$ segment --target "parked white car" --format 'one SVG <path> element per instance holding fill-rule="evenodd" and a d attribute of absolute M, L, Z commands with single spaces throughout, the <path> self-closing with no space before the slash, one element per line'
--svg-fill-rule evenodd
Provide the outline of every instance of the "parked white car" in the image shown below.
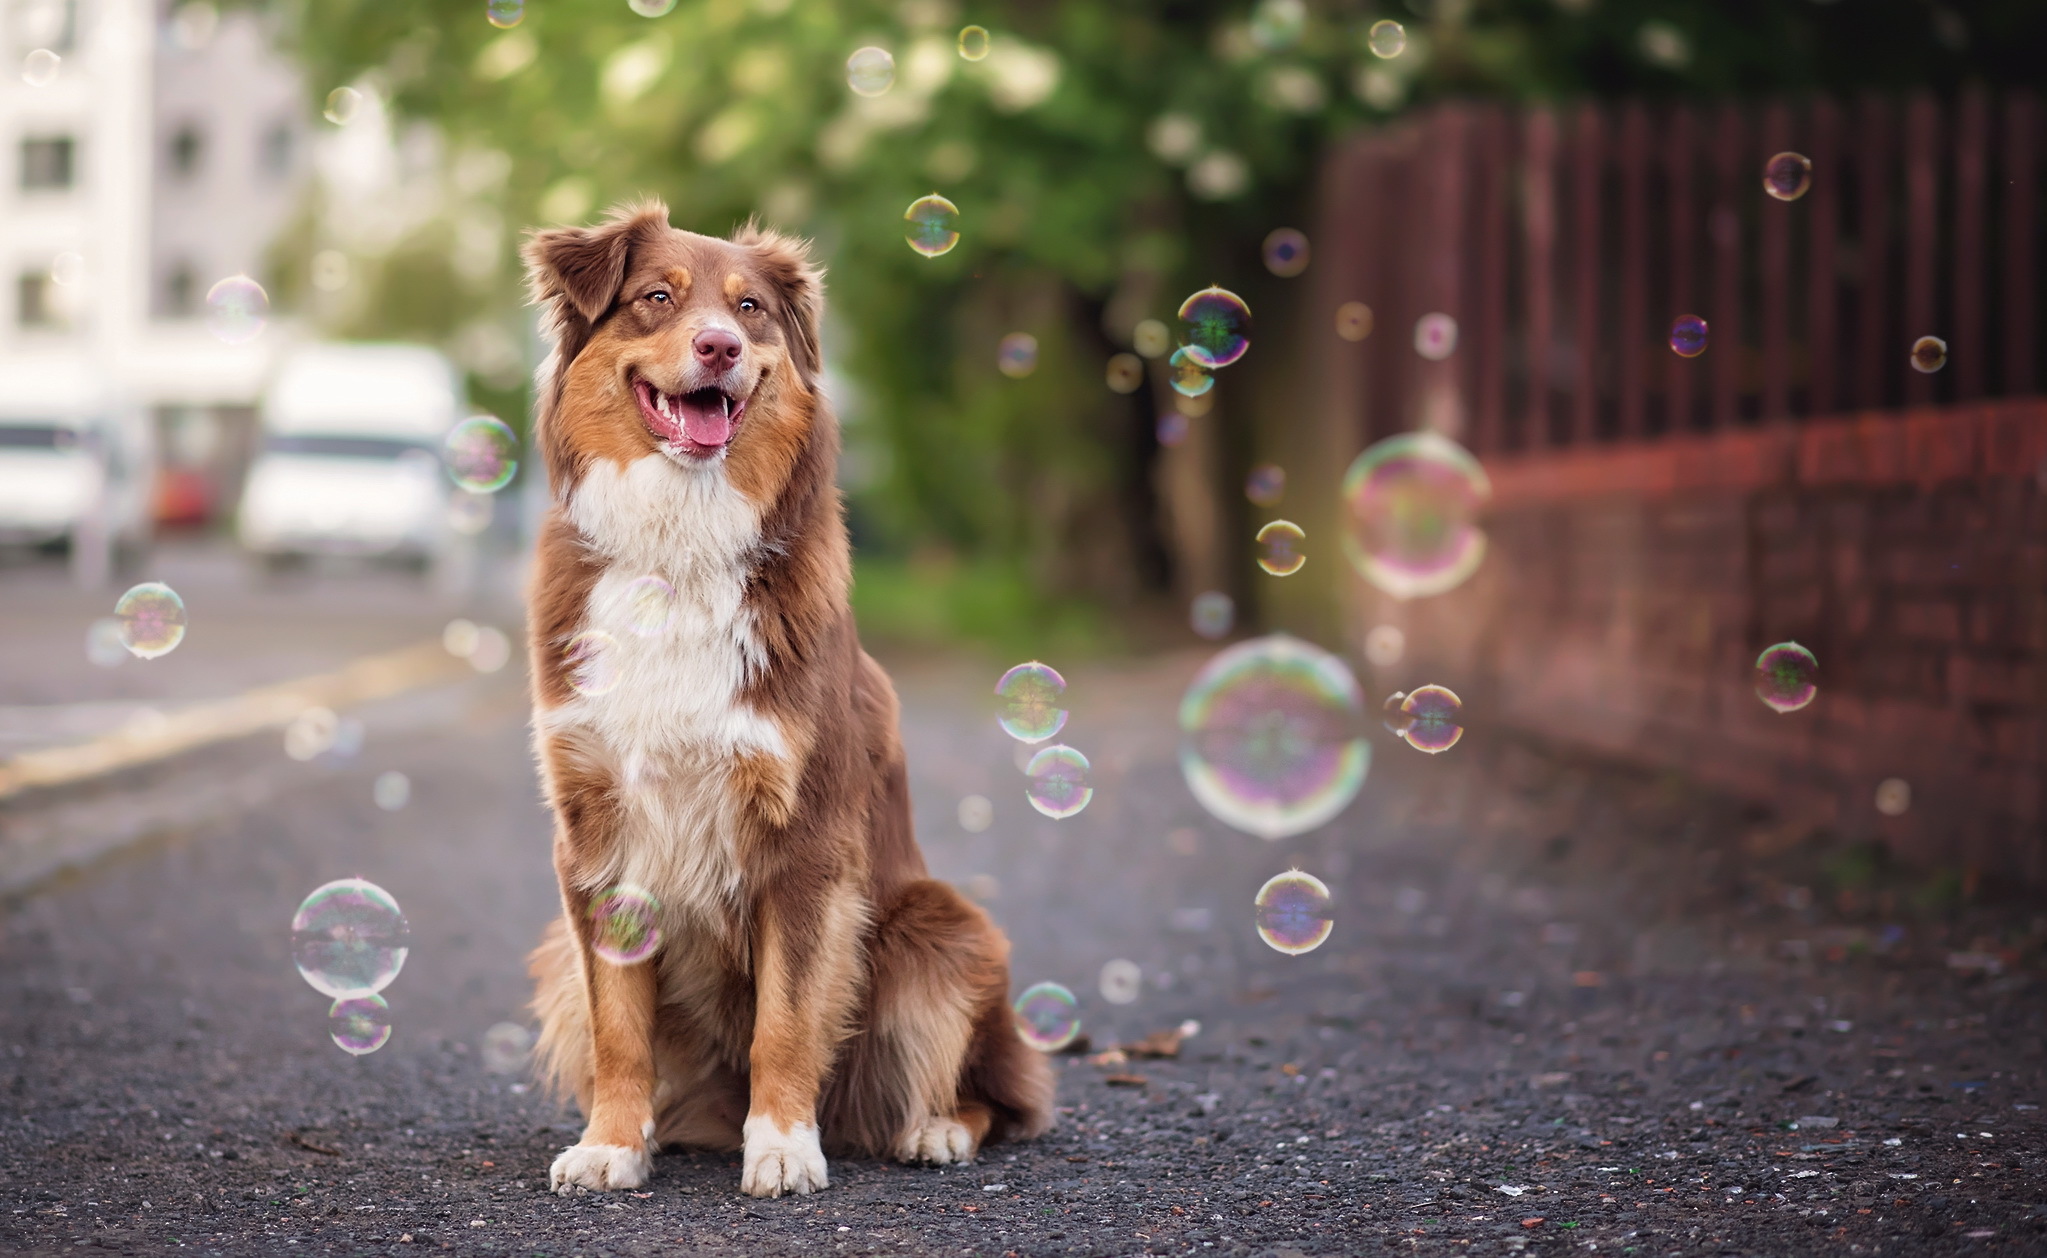
<path fill-rule="evenodd" d="M 52 364 L 10 364 L 0 376 L 0 543 L 64 546 L 81 581 L 95 584 L 104 579 L 117 559 L 133 559 L 147 549 L 152 536 L 151 495 L 156 461 L 153 429 L 146 414 L 101 390 L 74 366 Z"/>

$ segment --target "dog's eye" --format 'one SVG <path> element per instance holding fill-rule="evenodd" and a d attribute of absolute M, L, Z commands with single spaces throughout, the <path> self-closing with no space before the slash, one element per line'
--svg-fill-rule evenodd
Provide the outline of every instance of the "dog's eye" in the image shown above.
<path fill-rule="evenodd" d="M 742 298 L 739 304 L 739 310 L 743 312 L 752 312 L 759 309 L 759 303 L 752 297 Z"/>
<path fill-rule="evenodd" d="M 665 291 L 657 290 L 648 294 L 648 300 L 658 303 L 665 304 L 670 300 L 669 294 Z"/>

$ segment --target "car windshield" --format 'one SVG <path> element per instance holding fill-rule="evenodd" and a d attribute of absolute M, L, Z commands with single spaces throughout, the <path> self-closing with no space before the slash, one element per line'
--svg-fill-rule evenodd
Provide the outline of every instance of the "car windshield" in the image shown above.
<path fill-rule="evenodd" d="M 271 434 L 265 442 L 266 453 L 388 460 L 397 459 L 412 451 L 432 452 L 424 443 L 399 438 L 335 435 Z"/>
<path fill-rule="evenodd" d="M 71 449 L 78 444 L 77 432 L 69 427 L 50 424 L 0 424 L 0 449 L 36 449 L 40 450 Z"/>

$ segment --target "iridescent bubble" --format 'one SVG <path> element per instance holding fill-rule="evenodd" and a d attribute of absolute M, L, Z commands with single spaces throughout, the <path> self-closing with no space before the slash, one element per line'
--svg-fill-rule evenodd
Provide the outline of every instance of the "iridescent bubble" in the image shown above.
<path fill-rule="evenodd" d="M 1258 532 L 1255 539 L 1259 548 L 1257 562 L 1266 573 L 1276 576 L 1289 576 L 1299 571 L 1305 563 L 1305 555 L 1302 547 L 1305 540 L 1304 531 L 1296 524 L 1283 519 L 1268 522 Z"/>
<path fill-rule="evenodd" d="M 1025 769 L 1027 798 L 1034 808 L 1044 815 L 1056 819 L 1068 818 L 1081 812 L 1091 800 L 1093 792 L 1089 784 L 1090 764 L 1083 754 L 1068 746 L 1054 745 L 1043 749 L 1032 756 Z"/>
<path fill-rule="evenodd" d="M 1382 624 L 1371 629 L 1365 637 L 1364 650 L 1368 662 L 1379 667 L 1388 667 L 1398 664 L 1404 655 L 1405 635 L 1399 627 L 1389 624 Z"/>
<path fill-rule="evenodd" d="M 384 811 L 397 811 L 405 807 L 411 797 L 411 786 L 409 778 L 402 772 L 391 770 L 380 774 L 373 783 L 373 799 L 377 806 Z"/>
<path fill-rule="evenodd" d="M 1048 665 L 1034 661 L 1011 667 L 998 681 L 994 691 L 1000 700 L 997 720 L 1000 728 L 1011 737 L 1028 744 L 1041 742 L 1058 734 L 1067 721 L 1068 711 L 1059 705 L 1066 687 L 1063 677 Z"/>
<path fill-rule="evenodd" d="M 628 0 L 628 5 L 634 13 L 645 18 L 657 18 L 667 15 L 676 7 L 677 0 Z"/>
<path fill-rule="evenodd" d="M 389 1005 L 379 994 L 366 995 L 336 999 L 330 1007 L 328 1016 L 330 1036 L 337 1047 L 353 1055 L 360 1056 L 377 1051 L 388 1042 L 392 1029 Z"/>
<path fill-rule="evenodd" d="M 1343 482 L 1348 524 L 1343 537 L 1348 557 L 1361 576 L 1383 592 L 1404 599 L 1438 594 L 1458 586 L 1475 572 L 1484 558 L 1487 540 L 1476 519 L 1491 493 L 1490 483 L 1476 459 L 1456 443 L 1434 432 L 1415 432 L 1389 438 L 1366 449 L 1350 467 Z"/>
<path fill-rule="evenodd" d="M 501 1022 L 490 1027 L 484 1034 L 480 1042 L 479 1055 L 486 1070 L 494 1074 L 515 1075 L 524 1071 L 535 1037 L 527 1027 L 517 1023 Z"/>
<path fill-rule="evenodd" d="M 1454 353 L 1458 339 L 1458 327 L 1454 318 L 1445 313 L 1436 312 L 1423 315 L 1417 322 L 1414 335 L 1414 348 L 1419 355 L 1431 361 L 1442 361 Z"/>
<path fill-rule="evenodd" d="M 1943 339 L 1929 335 L 1918 338 L 1912 345 L 1910 359 L 1911 366 L 1918 372 L 1929 374 L 1939 371 L 1946 365 L 1948 345 Z"/>
<path fill-rule="evenodd" d="M 1446 687 L 1431 684 L 1419 687 L 1405 696 L 1400 709 L 1406 720 L 1406 727 L 1398 733 L 1413 748 L 1431 754 L 1438 754 L 1451 748 L 1462 738 L 1461 699 Z"/>
<path fill-rule="evenodd" d="M 1395 691 L 1383 702 L 1381 710 L 1382 726 L 1397 737 L 1404 737 L 1412 720 L 1402 707 L 1407 696 L 1405 692 Z"/>
<path fill-rule="evenodd" d="M 1213 369 L 1228 366 L 1240 360 L 1248 350 L 1251 316 L 1247 304 L 1235 294 L 1216 286 L 1209 286 L 1189 296 L 1179 309 L 1178 316 L 1186 327 L 1186 347 L 1200 365 Z"/>
<path fill-rule="evenodd" d="M 906 241 L 914 251 L 925 257 L 938 257 L 952 250 L 959 241 L 957 206 L 946 198 L 934 193 L 914 201 L 905 212 L 904 218 L 907 224 Z"/>
<path fill-rule="evenodd" d="M 1195 596 L 1190 606 L 1190 625 L 1199 636 L 1212 640 L 1222 638 L 1230 632 L 1234 622 L 1234 601 L 1228 594 L 1217 591 L 1209 591 Z"/>
<path fill-rule="evenodd" d="M 1406 49 L 1407 37 L 1404 28 L 1400 23 L 1390 20 L 1381 20 L 1373 23 L 1368 29 L 1366 41 L 1368 49 L 1376 56 L 1382 59 L 1390 59 L 1398 56 Z"/>
<path fill-rule="evenodd" d="M 647 575 L 635 579 L 627 585 L 624 594 L 628 630 L 638 637 L 655 637 L 669 629 L 676 608 L 677 594 L 674 586 L 659 576 Z"/>
<path fill-rule="evenodd" d="M 1261 464 L 1252 468 L 1247 478 L 1245 492 L 1250 502 L 1262 507 L 1270 507 L 1278 504 L 1284 496 L 1286 484 L 1286 475 L 1283 469 L 1274 464 Z"/>
<path fill-rule="evenodd" d="M 85 641 L 86 655 L 90 662 L 99 667 L 106 668 L 116 667 L 128 658 L 121 621 L 113 616 L 95 619 L 88 627 Z"/>
<path fill-rule="evenodd" d="M 1262 252 L 1265 265 L 1272 274 L 1283 278 L 1297 276 L 1305 270 L 1310 258 L 1309 242 L 1303 233 L 1293 228 L 1279 228 L 1268 234 L 1263 243 Z"/>
<path fill-rule="evenodd" d="M 1340 338 L 1352 342 L 1360 342 L 1369 336 L 1374 327 L 1374 314 L 1365 302 L 1351 301 L 1338 306 L 1335 317 L 1335 327 Z"/>
<path fill-rule="evenodd" d="M 1057 1052 L 1072 1042 L 1079 1034 L 1080 1020 L 1076 998 L 1070 990 L 1058 983 L 1042 982 L 1025 989 L 1014 1002 L 1013 1011 L 1018 1034 L 1029 1047 L 1045 1053 Z"/>
<path fill-rule="evenodd" d="M 442 634 L 442 645 L 449 654 L 458 658 L 468 659 L 477 648 L 480 635 L 479 627 L 472 621 L 465 618 L 457 618 L 447 623 Z"/>
<path fill-rule="evenodd" d="M 959 55 L 964 59 L 973 62 L 983 61 L 989 54 L 991 41 L 989 32 L 983 27 L 976 25 L 968 25 L 961 29 L 958 36 L 957 45 Z"/>
<path fill-rule="evenodd" d="M 1812 162 L 1802 154 L 1786 151 L 1772 156 L 1765 164 L 1763 175 L 1763 186 L 1770 196 L 1781 201 L 1792 201 L 1801 197 L 1809 190 L 1812 180 Z"/>
<path fill-rule="evenodd" d="M 1250 15 L 1249 36 L 1258 47 L 1267 51 L 1279 51 L 1291 47 L 1299 41 L 1305 29 L 1307 12 L 1304 0 L 1261 0 Z"/>
<path fill-rule="evenodd" d="M 443 444 L 443 461 L 452 482 L 471 493 L 493 493 L 509 483 L 518 469 L 519 441 L 509 425 L 489 415 L 475 415 L 461 421 L 450 430 Z"/>
<path fill-rule="evenodd" d="M 517 26 L 523 20 L 525 0 L 486 0 L 486 18 L 491 26 L 501 29 L 507 29 Z"/>
<path fill-rule="evenodd" d="M 288 756 L 296 761 L 307 762 L 332 749 L 338 737 L 340 724 L 338 715 L 331 709 L 324 706 L 315 706 L 304 709 L 285 727 L 284 746 Z"/>
<path fill-rule="evenodd" d="M 1709 334 L 1707 322 L 1698 316 L 1685 313 L 1674 320 L 1669 333 L 1669 343 L 1672 350 L 1681 357 L 1694 358 L 1702 354 L 1708 346 Z"/>
<path fill-rule="evenodd" d="M 1039 349 L 1037 339 L 1029 333 L 1017 332 L 1003 337 L 998 347 L 997 364 L 1000 371 L 1008 377 L 1020 379 L 1031 375 L 1037 365 Z"/>
<path fill-rule="evenodd" d="M 1274 876 L 1261 886 L 1255 900 L 1256 923 L 1259 937 L 1273 949 L 1289 955 L 1300 955 L 1315 950 L 1327 940 L 1333 929 L 1330 893 L 1326 885 L 1314 876 L 1296 870 Z"/>
<path fill-rule="evenodd" d="M 331 997 L 342 998 L 371 995 L 387 987 L 401 971 L 409 949 L 409 927 L 395 900 L 384 889 L 359 877 L 332 881 L 316 889 L 303 901 L 292 920 L 292 953 L 298 972 L 315 989 Z"/>
<path fill-rule="evenodd" d="M 1188 397 L 1197 397 L 1206 393 L 1213 387 L 1214 379 L 1211 371 L 1194 357 L 1189 347 L 1182 347 L 1175 350 L 1168 360 L 1168 371 L 1170 383 L 1176 392 Z"/>
<path fill-rule="evenodd" d="M 1121 394 L 1130 394 L 1142 385 L 1144 378 L 1143 361 L 1133 354 L 1119 352 L 1108 360 L 1105 376 L 1107 385 L 1112 391 Z"/>
<path fill-rule="evenodd" d="M 868 45 L 857 50 L 847 59 L 846 67 L 848 84 L 855 93 L 869 97 L 877 97 L 887 92 L 893 84 L 895 73 L 895 60 L 889 50 Z"/>
<path fill-rule="evenodd" d="M 1133 328 L 1132 343 L 1136 352 L 1146 358 L 1156 358 L 1166 354 L 1171 347 L 1170 331 L 1162 321 L 1155 319 L 1144 319 Z"/>
<path fill-rule="evenodd" d="M 267 324 L 269 300 L 262 286 L 246 275 L 233 275 L 220 280 L 209 289 L 206 299 L 206 325 L 215 338 L 228 344 L 244 344 L 259 336 Z"/>
<path fill-rule="evenodd" d="M 1098 988 L 1104 1000 L 1112 1004 L 1130 1004 L 1137 1000 L 1142 991 L 1142 970 L 1136 963 L 1122 958 L 1117 958 L 1104 963 L 1098 978 Z"/>
<path fill-rule="evenodd" d="M 1892 777 L 1881 781 L 1876 789 L 1874 801 L 1876 809 L 1883 815 L 1893 817 L 1900 816 L 1909 811 L 1912 801 L 1912 792 L 1909 782 L 1901 778 Z"/>
<path fill-rule="evenodd" d="M 1189 429 L 1189 418 L 1185 413 L 1178 410 L 1160 415 L 1155 425 L 1155 435 L 1158 445 L 1169 448 L 1178 446 L 1187 436 Z"/>
<path fill-rule="evenodd" d="M 1249 640 L 1223 650 L 1202 669 L 1183 696 L 1179 711 L 1182 773 L 1197 801 L 1216 818 L 1242 831 L 1272 840 L 1304 832 L 1335 818 L 1355 797 L 1369 772 L 1370 749 L 1362 734 L 1362 695 L 1351 672 L 1341 659 L 1309 643 L 1281 634 Z"/>
<path fill-rule="evenodd" d="M 1784 713 L 1800 710 L 1813 702 L 1817 694 L 1817 660 L 1812 652 L 1793 640 L 1767 647 L 1758 657 L 1755 664 L 1754 687 L 1758 698 L 1774 711 Z"/>
<path fill-rule="evenodd" d="M 322 114 L 329 122 L 339 126 L 345 126 L 351 122 L 360 110 L 363 98 L 360 91 L 352 87 L 344 86 L 333 89 L 327 96 Z"/>
<path fill-rule="evenodd" d="M 992 802 L 987 797 L 977 794 L 964 797 L 957 807 L 957 819 L 962 829 L 969 833 L 983 833 L 991 827 L 994 819 Z"/>
<path fill-rule="evenodd" d="M 180 596 L 168 585 L 158 582 L 148 582 L 133 586 L 120 597 L 114 610 L 114 616 L 120 623 L 120 640 L 130 654 L 143 659 L 157 658 L 169 653 L 182 642 L 187 626 L 186 609 Z"/>
<path fill-rule="evenodd" d="M 39 47 L 29 52 L 24 59 L 21 77 L 28 86 L 40 88 L 54 81 L 61 66 L 61 57 L 55 51 Z"/>
<path fill-rule="evenodd" d="M 619 682 L 617 640 L 604 630 L 586 630 L 575 635 L 568 640 L 563 649 L 568 684 L 581 695 L 595 697 L 610 693 Z"/>
<path fill-rule="evenodd" d="M 650 893 L 634 885 L 620 884 L 593 899 L 586 912 L 591 926 L 592 951 L 600 958 L 613 964 L 628 965 L 646 960 L 660 947 L 663 937 L 659 922 L 662 904 Z"/>

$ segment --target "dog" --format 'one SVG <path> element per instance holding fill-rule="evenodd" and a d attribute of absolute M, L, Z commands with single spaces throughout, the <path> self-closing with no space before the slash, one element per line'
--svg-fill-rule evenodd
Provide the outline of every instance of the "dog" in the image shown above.
<path fill-rule="evenodd" d="M 672 1145 L 743 1151 L 742 1192 L 770 1197 L 828 1187 L 827 1151 L 937 1165 L 973 1159 L 983 1142 L 1040 1135 L 1052 1124 L 1053 1072 L 1017 1035 L 1008 1004 L 1008 941 L 981 909 L 929 874 L 914 838 L 896 695 L 886 674 L 860 646 L 849 603 L 850 553 L 835 476 L 838 424 L 819 386 L 823 277 L 804 242 L 749 224 L 725 240 L 674 229 L 662 203 L 622 206 L 599 226 L 534 232 L 522 253 L 553 347 L 539 374 L 534 443 L 552 490 L 533 563 L 529 627 L 534 738 L 564 910 L 531 956 L 539 1070 L 559 1093 L 573 1093 L 587 1121 L 580 1140 L 553 1160 L 549 1182 L 558 1191 L 635 1189 L 647 1181 L 654 1151 Z M 623 964 L 596 951 L 617 904 L 639 904 L 651 956 Z M 666 625 L 647 629 L 665 598 L 650 576 L 674 589 Z"/>

